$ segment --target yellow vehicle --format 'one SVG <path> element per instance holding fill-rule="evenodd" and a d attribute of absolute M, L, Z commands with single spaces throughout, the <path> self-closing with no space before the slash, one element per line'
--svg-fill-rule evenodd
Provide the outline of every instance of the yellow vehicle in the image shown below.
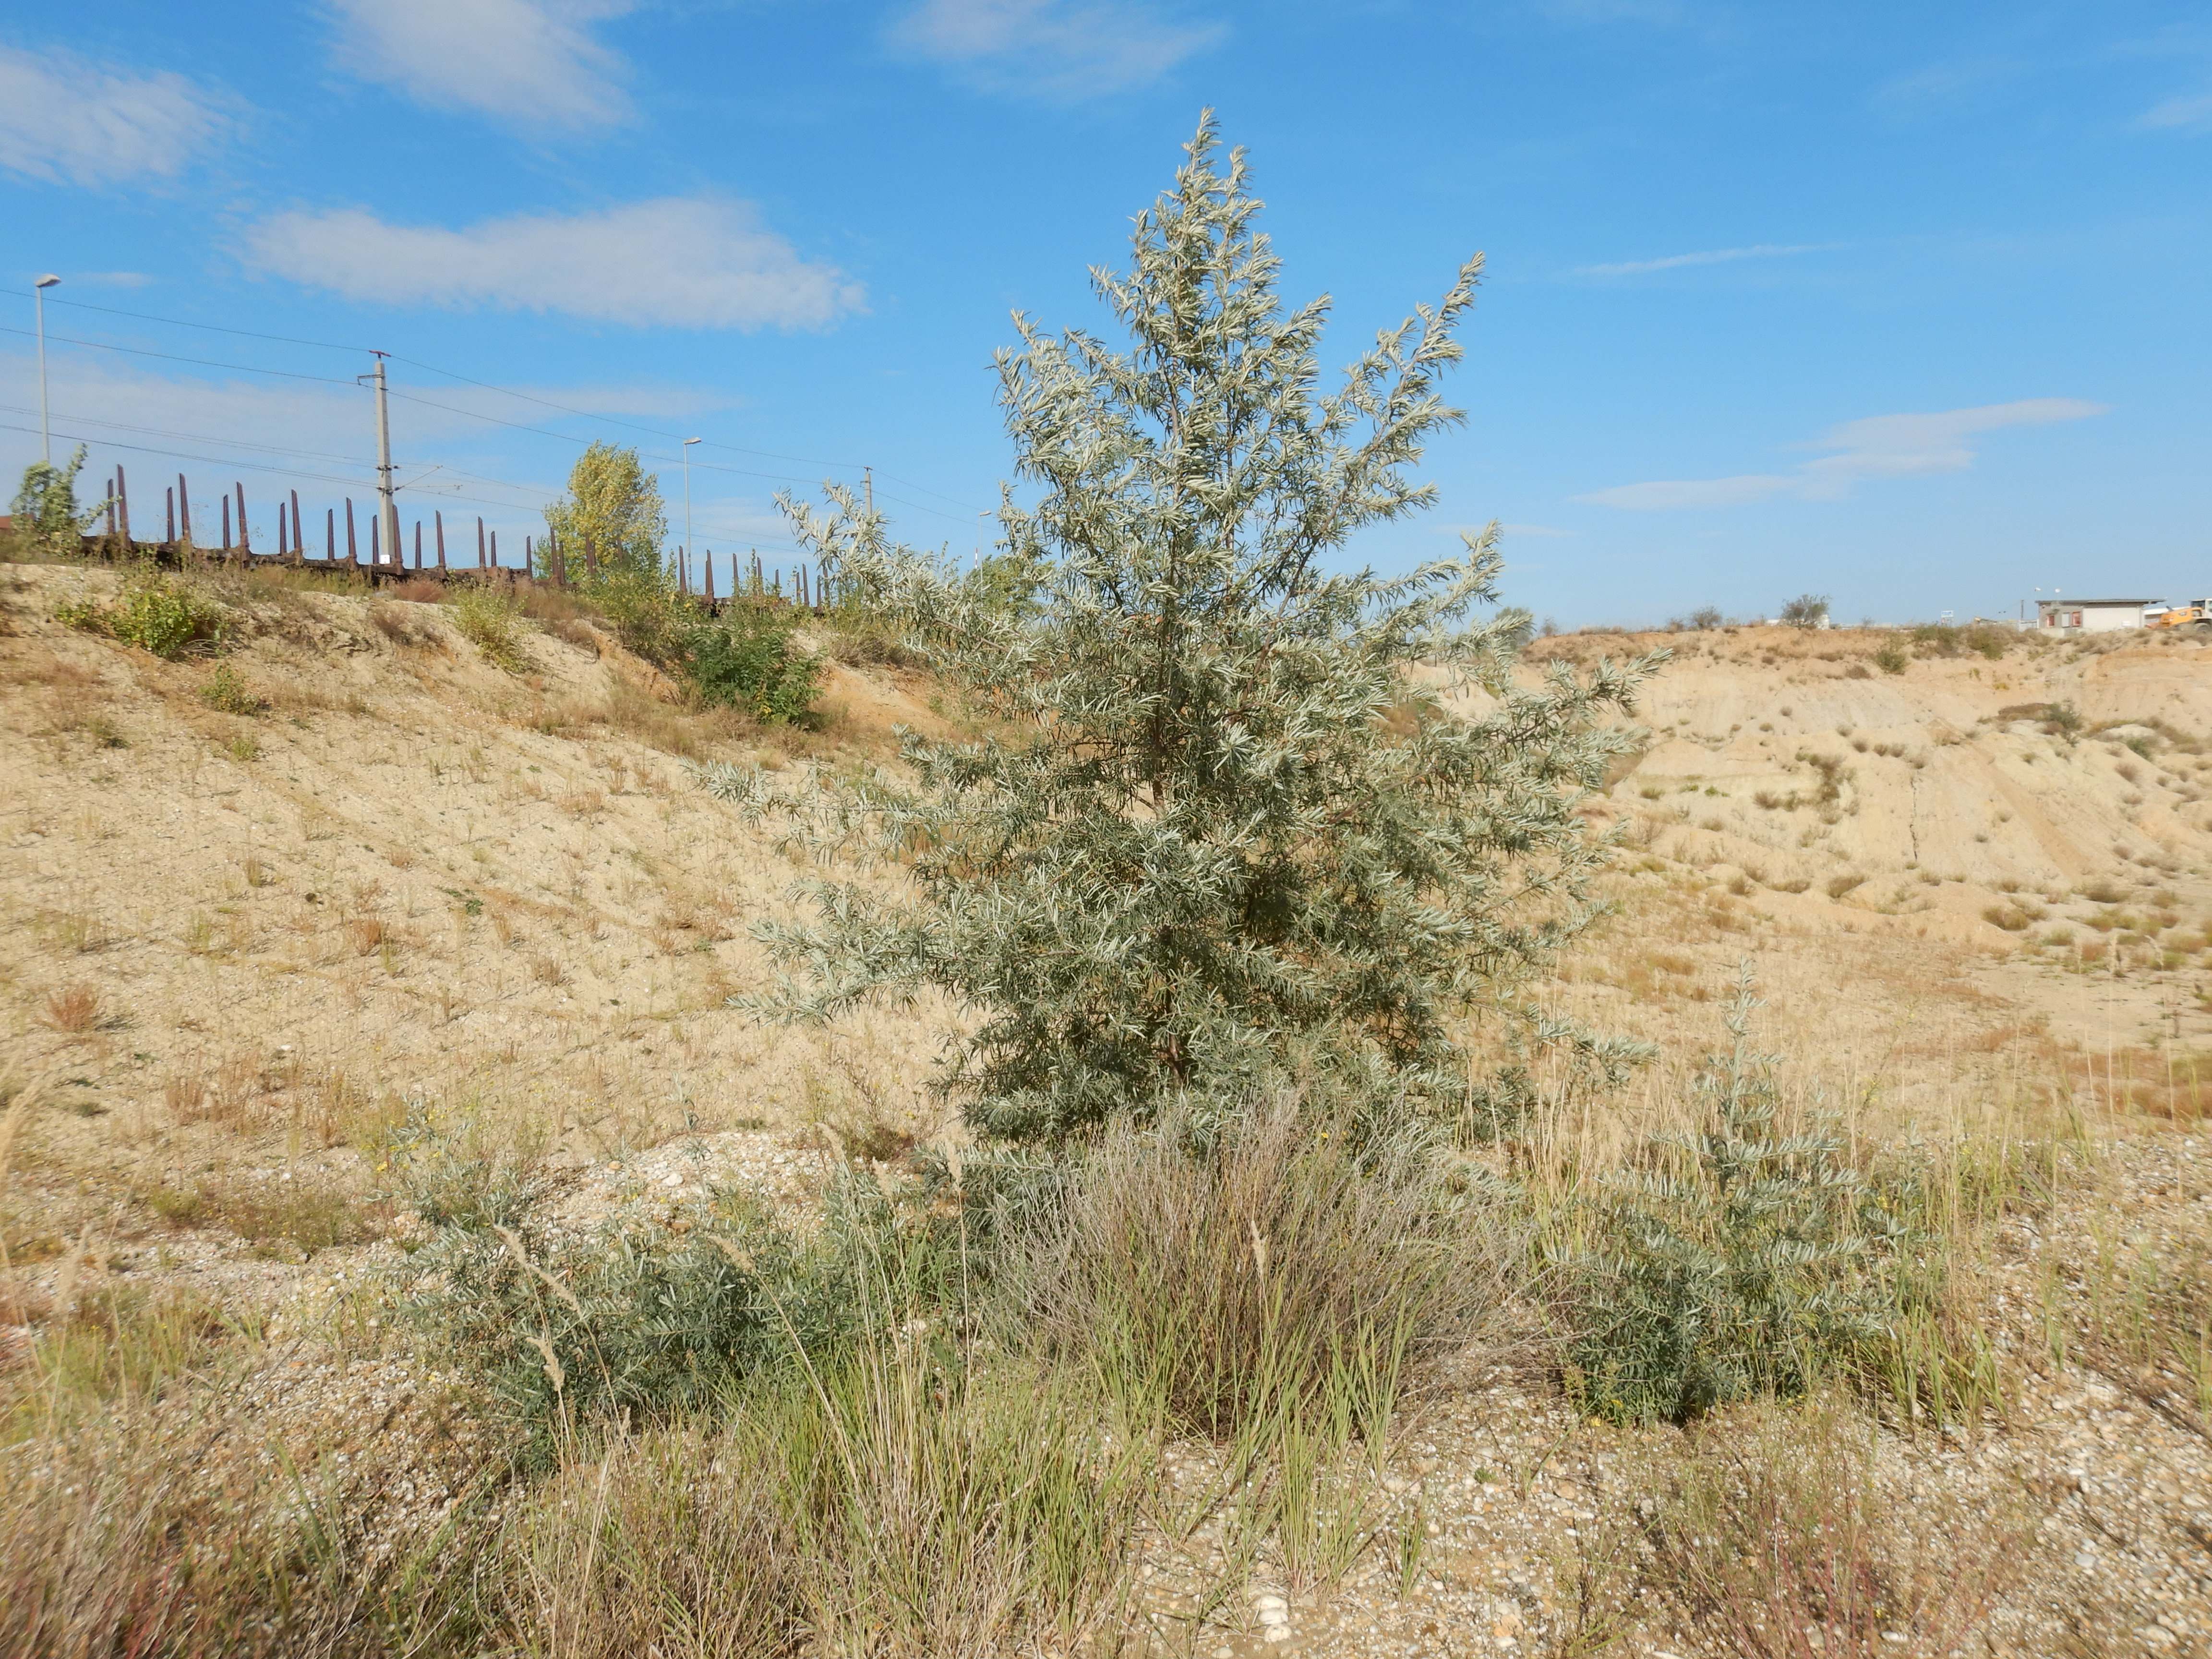
<path fill-rule="evenodd" d="M 2212 632 L 2212 597 L 2186 601 L 2155 611 L 2146 610 L 2144 626 L 2151 629 L 2191 628 Z"/>

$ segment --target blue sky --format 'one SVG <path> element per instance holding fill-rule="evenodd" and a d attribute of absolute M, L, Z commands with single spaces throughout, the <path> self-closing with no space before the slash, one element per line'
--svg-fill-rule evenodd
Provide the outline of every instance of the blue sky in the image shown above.
<path fill-rule="evenodd" d="M 2010 613 L 2039 586 L 2185 597 L 2212 591 L 2211 21 L 2200 4 L 1651 0 L 1246 5 L 1214 0 L 363 0 L 195 6 L 88 0 L 68 13 L 13 0 L 0 39 L 0 325 L 32 328 L 31 278 L 55 271 L 50 344 L 55 430 L 91 439 L 93 473 L 126 465 L 142 528 L 165 478 L 184 469 L 203 513 L 237 478 L 266 545 L 279 488 L 310 507 L 368 495 L 373 447 L 364 349 L 393 351 L 395 442 L 410 522 L 438 507 L 468 531 L 480 513 L 515 546 L 584 440 L 604 435 L 670 459 L 693 433 L 696 541 L 790 560 L 771 494 L 874 466 L 879 499 L 909 538 L 969 549 L 1010 465 L 988 362 L 1018 306 L 1051 326 L 1099 323 L 1085 267 L 1122 260 L 1129 217 L 1165 185 L 1203 105 L 1250 151 L 1291 299 L 1332 292 L 1339 363 L 1484 249 L 1489 274 L 1451 390 L 1470 418 L 1431 451 L 1440 510 L 1363 539 L 1351 556 L 1391 568 L 1449 550 L 1455 526 L 1506 522 L 1510 599 L 1566 624 L 1658 620 L 1705 604 L 1754 615 L 1805 589 L 1831 593 L 1846 618 Z M 31 339 L 0 332 L 0 465 L 10 478 L 38 452 Z M 663 475 L 680 534 L 681 474 Z"/>

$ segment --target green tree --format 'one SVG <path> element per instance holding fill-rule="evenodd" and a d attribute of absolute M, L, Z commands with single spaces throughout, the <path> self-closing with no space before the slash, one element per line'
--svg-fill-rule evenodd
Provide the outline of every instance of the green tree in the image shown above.
<path fill-rule="evenodd" d="M 586 550 L 600 585 L 653 592 L 666 585 L 666 519 L 656 478 L 643 468 L 636 450 L 594 441 L 572 466 L 567 495 L 546 507 L 548 530 L 556 538 L 571 582 L 583 582 L 589 574 Z M 539 574 L 550 574 L 550 550 L 539 550 Z"/>
<path fill-rule="evenodd" d="M 1831 605 L 1828 596 L 1806 592 L 1787 601 L 1779 613 L 1779 620 L 1786 625 L 1804 629 L 1818 629 L 1826 626 Z"/>
<path fill-rule="evenodd" d="M 81 537 L 101 509 L 99 506 L 82 510 L 76 501 L 76 482 L 86 459 L 86 448 L 80 444 L 64 466 L 40 461 L 27 465 L 10 509 L 13 532 L 22 545 L 40 556 L 52 557 L 77 553 Z"/>
<path fill-rule="evenodd" d="M 708 768 L 708 787 L 757 811 L 791 814 L 794 841 L 896 855 L 911 879 L 902 890 L 824 882 L 812 923 L 761 930 L 793 969 L 761 1005 L 790 1017 L 830 1016 L 866 998 L 939 987 L 974 1016 L 940 1080 L 988 1134 L 1048 1141 L 1203 1092 L 1233 1093 L 1297 1061 L 1449 1104 L 1478 1080 L 1460 1037 L 1475 1005 L 1521 1017 L 1535 1036 L 1616 1061 L 1623 1050 L 1540 1016 L 1523 999 L 1526 979 L 1598 912 L 1584 889 L 1606 851 L 1577 812 L 1627 740 L 1609 729 L 1652 659 L 1514 678 L 1527 614 L 1496 610 L 1495 532 L 1468 538 L 1464 554 L 1394 577 L 1330 564 L 1355 531 L 1427 507 L 1435 492 L 1407 476 L 1429 435 L 1459 418 L 1437 393 L 1480 270 L 1471 259 L 1439 302 L 1382 334 L 1332 393 L 1316 393 L 1325 298 L 1286 313 L 1240 150 L 1221 172 L 1209 115 L 1168 194 L 1136 222 L 1133 270 L 1093 281 L 1131 338 L 1126 351 L 1079 330 L 1054 337 L 1018 314 L 1020 346 L 999 354 L 1002 404 L 1035 506 L 1001 505 L 1006 550 L 1042 577 L 1033 603 L 1009 607 L 945 563 L 889 541 L 881 519 L 834 487 L 823 508 L 783 503 L 803 543 L 972 698 L 991 735 L 972 741 L 905 739 L 906 771 L 781 793 L 757 771 Z"/>

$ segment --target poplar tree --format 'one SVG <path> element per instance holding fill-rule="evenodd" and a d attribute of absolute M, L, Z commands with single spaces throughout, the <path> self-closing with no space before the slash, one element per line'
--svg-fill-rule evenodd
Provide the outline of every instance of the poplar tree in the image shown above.
<path fill-rule="evenodd" d="M 902 768 L 788 788 L 750 769 L 707 768 L 705 782 L 826 859 L 890 858 L 901 878 L 819 881 L 811 921 L 760 928 L 786 970 L 755 1007 L 788 1018 L 830 1018 L 866 1000 L 939 988 L 968 1014 L 939 1080 L 988 1136 L 1049 1142 L 1182 1098 L 1226 1102 L 1291 1066 L 1326 1068 L 1447 1109 L 1479 1097 L 1489 1080 L 1466 1046 L 1472 1018 L 1486 1011 L 1605 1063 L 1622 1051 L 1543 1015 L 1528 1000 L 1528 980 L 1598 914 L 1588 884 L 1607 852 L 1577 811 L 1629 739 L 1616 727 L 1651 659 L 1516 676 L 1529 618 L 1498 605 L 1495 526 L 1451 556 L 1394 576 L 1338 565 L 1348 538 L 1431 507 L 1436 491 L 1410 477 L 1429 437 L 1462 418 L 1438 392 L 1481 270 L 1470 258 L 1439 301 L 1381 334 L 1331 392 L 1317 389 L 1326 297 L 1286 311 L 1241 149 L 1222 157 L 1209 114 L 1169 191 L 1136 221 L 1131 270 L 1092 279 L 1127 342 L 1014 318 L 1020 343 L 998 354 L 1001 403 L 1032 506 L 1002 494 L 1003 556 L 1041 579 L 1030 602 L 1012 606 L 952 564 L 890 541 L 881 517 L 836 486 L 819 507 L 781 500 L 798 536 L 855 603 L 883 612 L 970 702 L 985 737 L 952 741 L 904 733 Z"/>
<path fill-rule="evenodd" d="M 643 467 L 637 451 L 595 441 L 572 466 L 567 495 L 545 508 L 546 525 L 556 538 L 571 580 L 583 580 L 587 574 L 586 548 L 601 584 L 655 592 L 667 583 L 664 550 L 667 536 L 666 518 L 656 478 Z M 543 561 L 550 575 L 551 554 L 549 550 Z"/>

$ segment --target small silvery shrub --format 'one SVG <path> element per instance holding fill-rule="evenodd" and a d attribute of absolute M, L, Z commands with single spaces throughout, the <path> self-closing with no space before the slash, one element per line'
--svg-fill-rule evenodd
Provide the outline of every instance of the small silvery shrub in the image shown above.
<path fill-rule="evenodd" d="M 885 620 L 970 704 L 981 738 L 906 738 L 902 769 L 779 789 L 757 770 L 708 768 L 710 789 L 790 824 L 793 844 L 897 860 L 905 888 L 822 884 L 812 922 L 762 930 L 792 973 L 754 1006 L 782 1018 L 827 1018 L 868 999 L 938 988 L 973 1016 L 939 1082 L 988 1136 L 1049 1144 L 1197 1097 L 1249 1098 L 1294 1048 L 1376 1094 L 1456 1107 L 1480 1069 L 1462 1044 L 1468 1014 L 1486 1015 L 1612 1066 L 1626 1053 L 1536 1013 L 1526 981 L 1601 912 L 1588 885 L 1607 852 L 1578 812 L 1631 738 L 1613 729 L 1656 657 L 1517 678 L 1528 616 L 1495 607 L 1500 560 L 1491 532 L 1468 538 L 1462 555 L 1390 577 L 1339 562 L 1354 532 L 1428 507 L 1436 492 L 1409 477 L 1428 437 L 1459 418 L 1438 392 L 1480 270 L 1471 259 L 1439 301 L 1382 335 L 1334 392 L 1316 389 L 1324 300 L 1286 311 L 1241 152 L 1220 161 L 1209 118 L 1170 191 L 1136 224 L 1133 270 L 1096 283 L 1128 337 L 1124 349 L 1079 330 L 1053 337 L 1018 317 L 1021 346 L 1000 354 L 1001 398 L 1033 507 L 1006 498 L 999 520 L 1015 600 L 942 560 L 890 543 L 879 517 L 840 489 L 820 510 L 784 501 L 796 533 L 848 601 Z"/>
<path fill-rule="evenodd" d="M 1905 1231 L 1888 1201 L 1840 1157 L 1841 1145 L 1821 1125 L 1800 1136 L 1778 1135 L 1771 1061 L 1749 1051 L 1748 1021 L 1756 1006 L 1746 975 L 1728 1020 L 1735 1043 L 1729 1055 L 1712 1057 L 1698 1082 L 1706 1126 L 1692 1139 L 1655 1149 L 1661 1167 L 1619 1178 L 1585 1216 L 1579 1245 L 1557 1252 L 1570 1311 L 1565 1371 L 1570 1391 L 1589 1413 L 1617 1421 L 1686 1420 L 1717 1406 L 1760 1395 L 1798 1395 L 1826 1373 L 1854 1371 L 1874 1358 L 1905 1316 Z"/>

